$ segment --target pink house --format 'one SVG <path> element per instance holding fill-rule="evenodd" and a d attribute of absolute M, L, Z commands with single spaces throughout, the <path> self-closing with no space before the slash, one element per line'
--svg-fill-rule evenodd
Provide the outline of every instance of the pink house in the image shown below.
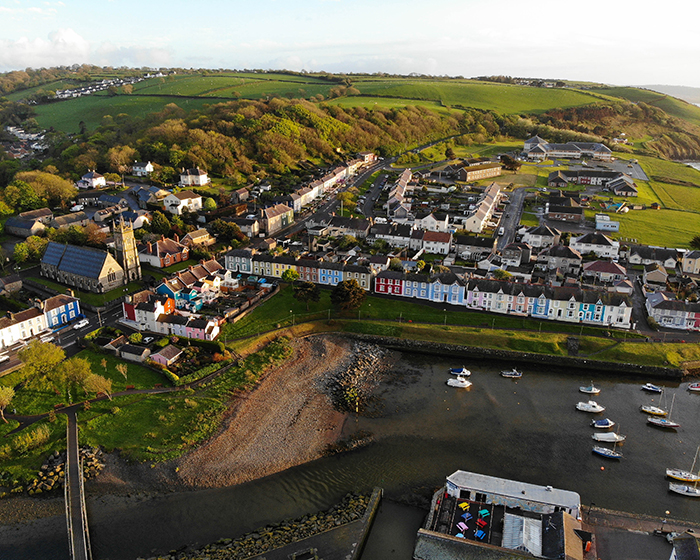
<path fill-rule="evenodd" d="M 183 351 L 180 349 L 172 345 L 168 345 L 162 349 L 158 352 L 154 354 L 151 354 L 150 358 L 155 362 L 167 367 L 177 361 L 181 355 Z"/>

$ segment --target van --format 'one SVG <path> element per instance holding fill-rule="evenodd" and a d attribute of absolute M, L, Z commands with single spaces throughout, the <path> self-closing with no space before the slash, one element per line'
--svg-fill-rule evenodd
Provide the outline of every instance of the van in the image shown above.
<path fill-rule="evenodd" d="M 501 236 L 503 236 L 505 232 L 505 231 L 504 227 L 500 227 L 498 231 L 498 235 Z"/>

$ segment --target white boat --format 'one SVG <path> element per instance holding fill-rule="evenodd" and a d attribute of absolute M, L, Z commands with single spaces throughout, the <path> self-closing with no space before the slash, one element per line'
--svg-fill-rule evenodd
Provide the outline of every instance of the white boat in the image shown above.
<path fill-rule="evenodd" d="M 690 471 L 686 471 L 681 469 L 666 469 L 666 476 L 670 478 L 684 482 L 697 483 L 700 479 L 700 473 L 696 474 L 694 471 L 698 456 L 698 452 L 700 451 L 700 446 L 698 446 Z"/>
<path fill-rule="evenodd" d="M 669 490 L 682 495 L 688 497 L 700 498 L 700 488 L 697 487 L 697 485 L 686 485 L 674 483 L 669 483 Z"/>
<path fill-rule="evenodd" d="M 606 408 L 596 402 L 591 400 L 585 402 L 580 402 L 576 404 L 576 409 L 580 411 L 588 412 L 593 413 L 599 413 L 604 411 Z"/>
<path fill-rule="evenodd" d="M 668 412 L 662 408 L 651 405 L 643 405 L 639 408 L 641 412 L 655 416 L 664 417 L 668 415 Z"/>
<path fill-rule="evenodd" d="M 600 389 L 594 386 L 593 381 L 589 386 L 585 387 L 583 386 L 579 387 L 579 391 L 582 393 L 588 394 L 592 394 L 596 395 L 600 393 Z"/>
<path fill-rule="evenodd" d="M 644 390 L 650 392 L 658 393 L 662 393 L 663 391 L 662 387 L 655 385 L 651 383 L 647 383 L 642 386 L 643 391 Z"/>
<path fill-rule="evenodd" d="M 594 420 L 591 421 L 591 427 L 598 429 L 607 429 L 612 428 L 615 424 L 615 422 L 609 419 L 605 418 L 604 419 Z"/>
<path fill-rule="evenodd" d="M 697 383 L 692 383 L 688 385 L 687 389 L 692 392 L 700 392 L 700 382 L 695 382 Z"/>
<path fill-rule="evenodd" d="M 455 378 L 451 378 L 447 380 L 447 385 L 452 387 L 461 388 L 468 388 L 473 384 L 463 376 L 459 375 Z"/>
<path fill-rule="evenodd" d="M 451 368 L 449 369 L 449 373 L 453 375 L 459 375 L 468 377 L 471 375 L 471 371 L 466 368 L 464 366 L 460 368 Z"/>
<path fill-rule="evenodd" d="M 594 445 L 592 451 L 597 454 L 607 458 L 614 459 L 620 459 L 623 457 L 622 453 L 616 451 L 614 448 L 612 449 L 606 447 Z"/>
<path fill-rule="evenodd" d="M 592 434 L 592 439 L 597 441 L 613 443 L 618 443 L 622 442 L 626 439 L 626 435 L 621 435 L 617 433 L 611 432 L 604 432 L 602 433 L 596 433 Z"/>
<path fill-rule="evenodd" d="M 515 368 L 511 369 L 513 370 L 505 370 L 501 372 L 502 377 L 513 378 L 521 378 L 523 374 Z"/>
<path fill-rule="evenodd" d="M 671 415 L 673 410 L 673 406 L 675 401 L 675 393 L 672 400 L 672 404 L 667 418 L 656 416 L 651 416 L 647 417 L 647 422 L 657 427 L 669 429 L 675 429 L 680 427 L 680 424 L 671 420 Z"/>

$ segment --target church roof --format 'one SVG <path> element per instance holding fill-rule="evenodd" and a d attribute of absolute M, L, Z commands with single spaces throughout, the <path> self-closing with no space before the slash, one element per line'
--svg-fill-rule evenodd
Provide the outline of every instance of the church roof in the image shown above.
<path fill-rule="evenodd" d="M 71 245 L 64 245 L 50 241 L 42 259 L 42 264 L 48 264 L 56 267 L 63 272 L 98 279 L 104 267 L 105 263 L 110 256 L 106 251 L 90 248 Z"/>

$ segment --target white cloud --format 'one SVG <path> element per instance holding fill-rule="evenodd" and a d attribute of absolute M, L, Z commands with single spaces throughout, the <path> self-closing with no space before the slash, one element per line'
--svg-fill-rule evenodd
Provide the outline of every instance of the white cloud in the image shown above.
<path fill-rule="evenodd" d="M 71 64 L 85 61 L 89 58 L 90 48 L 89 43 L 72 29 L 60 29 L 49 34 L 48 40 L 39 38 L 31 39 L 24 37 L 14 40 L 0 40 L 0 68 L 8 69 L 30 67 L 46 67 Z"/>

